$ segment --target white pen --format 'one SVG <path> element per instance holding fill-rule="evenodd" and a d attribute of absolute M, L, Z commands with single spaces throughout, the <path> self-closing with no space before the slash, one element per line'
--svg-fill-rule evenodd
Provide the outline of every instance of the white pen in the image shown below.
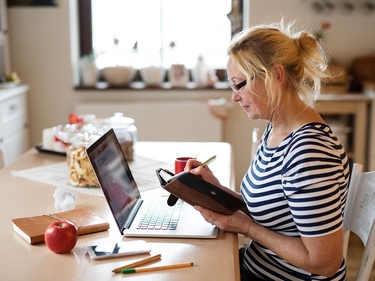
<path fill-rule="evenodd" d="M 216 159 L 216 155 L 213 156 L 207 160 L 202 163 L 201 166 L 203 167 L 207 166 L 211 163 Z"/>
<path fill-rule="evenodd" d="M 213 162 L 216 158 L 216 155 L 215 155 L 211 157 L 207 160 L 203 162 L 203 163 L 199 166 L 204 167 L 208 165 Z M 166 180 L 168 183 L 172 182 L 172 181 L 180 176 L 180 174 L 184 173 L 185 172 L 180 172 L 182 173 L 176 174 L 170 178 Z M 160 173 L 162 176 L 162 173 L 168 173 L 165 171 L 161 170 Z M 170 175 L 169 173 L 168 175 Z"/>

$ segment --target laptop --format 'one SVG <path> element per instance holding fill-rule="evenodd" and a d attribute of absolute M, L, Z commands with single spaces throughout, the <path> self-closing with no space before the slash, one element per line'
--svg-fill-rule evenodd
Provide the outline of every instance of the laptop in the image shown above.
<path fill-rule="evenodd" d="M 156 198 L 142 198 L 127 161 L 122 151 L 119 143 L 113 129 L 110 129 L 90 146 L 86 149 L 86 153 L 113 215 L 121 234 L 128 237 L 159 237 L 182 238 L 213 238 L 217 237 L 218 231 L 216 227 L 205 221 L 201 214 L 190 205 L 180 200 L 175 206 L 168 206 L 167 202 L 168 196 L 160 196 Z M 146 213 L 151 208 L 156 214 L 155 207 L 156 204 L 161 204 L 163 215 L 172 222 L 151 219 Z M 173 211 L 173 214 L 166 214 Z M 150 224 L 146 224 L 147 219 Z"/>

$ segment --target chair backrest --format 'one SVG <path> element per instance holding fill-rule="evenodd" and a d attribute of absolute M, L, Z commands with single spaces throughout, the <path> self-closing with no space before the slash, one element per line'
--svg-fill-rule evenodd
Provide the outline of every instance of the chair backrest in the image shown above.
<path fill-rule="evenodd" d="M 4 167 L 5 166 L 3 153 L 1 149 L 0 150 L 0 169 Z"/>
<path fill-rule="evenodd" d="M 351 231 L 358 235 L 365 247 L 361 260 L 360 266 L 357 275 L 356 280 L 364 281 L 369 279 L 374 261 L 375 255 L 375 175 L 375 171 L 369 172 L 362 172 L 362 164 L 355 163 L 352 170 L 344 217 L 344 255 L 346 258 L 350 233 Z"/>

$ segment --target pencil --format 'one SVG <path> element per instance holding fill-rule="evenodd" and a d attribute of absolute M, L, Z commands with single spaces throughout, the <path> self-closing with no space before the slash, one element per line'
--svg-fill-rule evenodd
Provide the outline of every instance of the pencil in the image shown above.
<path fill-rule="evenodd" d="M 148 263 L 153 261 L 160 260 L 161 256 L 162 255 L 158 254 L 153 256 L 152 256 L 138 261 L 112 270 L 112 272 L 117 273 L 121 273 L 121 272 L 123 269 L 132 268 Z"/>
<path fill-rule="evenodd" d="M 201 166 L 203 167 L 207 166 L 211 163 L 216 159 L 216 155 L 213 156 L 207 160 L 202 163 Z"/>
<path fill-rule="evenodd" d="M 121 270 L 121 273 L 124 274 L 137 273 L 154 271 L 158 270 L 171 269 L 194 266 L 193 265 L 195 264 L 192 262 L 185 262 L 187 263 L 182 263 L 169 265 L 153 267 L 139 268 L 130 268 Z"/>

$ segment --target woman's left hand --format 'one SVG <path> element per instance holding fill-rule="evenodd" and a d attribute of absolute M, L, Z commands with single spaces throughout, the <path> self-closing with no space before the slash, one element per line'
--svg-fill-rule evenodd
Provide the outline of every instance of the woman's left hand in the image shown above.
<path fill-rule="evenodd" d="M 253 219 L 241 211 L 237 211 L 231 215 L 225 215 L 217 213 L 203 207 L 197 205 L 193 207 L 200 212 L 206 221 L 216 226 L 220 229 L 224 231 L 232 232 L 247 235 L 249 229 L 254 222 Z"/>

